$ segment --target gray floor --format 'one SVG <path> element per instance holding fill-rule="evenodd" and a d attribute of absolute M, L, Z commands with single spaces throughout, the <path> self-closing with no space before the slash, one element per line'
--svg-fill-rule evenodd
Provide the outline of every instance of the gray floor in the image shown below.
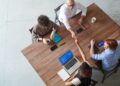
<path fill-rule="evenodd" d="M 28 46 L 31 42 L 31 36 L 28 30 L 31 27 L 36 23 L 36 18 L 41 14 L 45 14 L 49 16 L 51 18 L 50 19 L 54 20 L 54 13 L 53 9 L 58 5 L 64 2 L 66 0 L 0 0 L 0 86 L 45 86 L 44 82 L 41 80 L 35 71 L 22 54 L 21 51 L 24 47 Z M 94 2 L 100 6 L 107 14 L 111 16 L 113 20 L 115 20 L 119 25 L 120 23 L 120 10 L 119 8 L 120 0 L 115 0 L 117 1 L 111 0 L 76 0 L 82 3 L 86 6 Z M 120 69 L 118 72 L 108 79 L 106 80 L 104 84 L 98 84 L 98 86 L 120 86 Z M 97 71 L 95 71 L 94 76 L 94 78 L 100 81 L 102 76 L 99 72 L 98 74 Z"/>

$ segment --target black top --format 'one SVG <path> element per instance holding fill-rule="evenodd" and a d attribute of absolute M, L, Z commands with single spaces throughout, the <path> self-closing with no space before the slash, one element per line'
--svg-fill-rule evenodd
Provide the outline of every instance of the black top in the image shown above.
<path fill-rule="evenodd" d="M 77 86 L 90 86 L 91 81 L 91 77 L 81 77 L 80 74 L 78 74 L 74 77 L 77 77 L 81 82 L 81 84 Z"/>

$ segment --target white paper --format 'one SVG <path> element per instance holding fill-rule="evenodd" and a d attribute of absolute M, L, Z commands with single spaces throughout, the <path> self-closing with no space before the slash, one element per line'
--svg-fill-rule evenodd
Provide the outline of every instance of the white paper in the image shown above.
<path fill-rule="evenodd" d="M 70 76 L 64 69 L 62 69 L 57 73 L 63 81 L 67 80 Z"/>

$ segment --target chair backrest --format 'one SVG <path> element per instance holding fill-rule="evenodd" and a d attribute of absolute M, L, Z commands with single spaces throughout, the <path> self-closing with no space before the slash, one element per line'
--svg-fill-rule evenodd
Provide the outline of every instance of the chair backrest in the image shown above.
<path fill-rule="evenodd" d="M 30 33 L 32 34 L 33 27 L 29 29 Z"/>
<path fill-rule="evenodd" d="M 61 7 L 64 3 L 58 6 L 58 7 L 54 9 L 55 12 L 59 11 Z"/>
<path fill-rule="evenodd" d="M 55 15 L 55 23 L 59 22 L 60 25 L 62 23 L 60 22 L 58 17 L 58 13 L 61 7 L 64 3 L 58 6 L 58 7 L 54 9 Z"/>

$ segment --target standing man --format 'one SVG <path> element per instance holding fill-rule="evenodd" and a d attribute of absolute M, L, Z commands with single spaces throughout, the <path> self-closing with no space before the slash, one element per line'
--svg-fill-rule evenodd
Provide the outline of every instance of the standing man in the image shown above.
<path fill-rule="evenodd" d="M 70 25 L 68 20 L 73 16 L 77 14 L 75 13 L 79 10 L 82 12 L 81 17 L 80 16 L 78 23 L 79 21 L 80 26 L 81 25 L 83 20 L 86 15 L 87 10 L 84 6 L 79 3 L 74 1 L 75 0 L 67 0 L 66 3 L 61 6 L 60 10 L 59 19 L 65 26 L 70 33 L 71 33 L 73 39 L 74 38 L 76 37 L 74 32 L 72 31 L 72 27 Z"/>

